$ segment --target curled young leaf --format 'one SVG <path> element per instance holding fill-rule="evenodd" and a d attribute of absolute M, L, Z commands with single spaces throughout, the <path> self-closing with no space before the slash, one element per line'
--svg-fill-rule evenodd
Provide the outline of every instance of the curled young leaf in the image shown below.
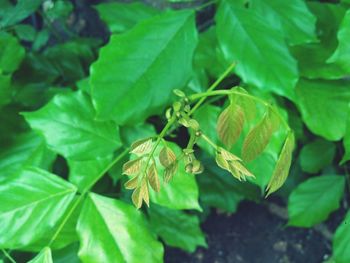
<path fill-rule="evenodd" d="M 277 162 L 272 176 L 270 180 L 266 190 L 268 191 L 266 196 L 267 196 L 276 191 L 281 187 L 287 178 L 291 164 L 292 158 L 292 153 L 294 149 L 295 142 L 295 138 L 293 132 L 289 131 Z"/>
<path fill-rule="evenodd" d="M 141 169 L 143 163 L 143 159 L 141 158 L 136 158 L 138 159 L 131 160 L 124 164 L 123 167 L 123 174 L 128 175 L 134 175 L 139 173 Z"/>
<path fill-rule="evenodd" d="M 158 176 L 158 173 L 155 162 L 153 162 L 148 170 L 148 175 L 147 173 L 148 180 L 150 185 L 154 191 L 159 192 L 160 190 L 160 184 Z"/>
<path fill-rule="evenodd" d="M 217 124 L 217 132 L 220 139 L 226 147 L 231 148 L 236 141 L 239 137 L 243 128 L 244 122 L 244 114 L 241 107 L 235 104 L 230 104 L 219 116 Z"/>
<path fill-rule="evenodd" d="M 166 168 L 172 165 L 176 160 L 176 156 L 174 152 L 168 147 L 163 147 L 161 151 L 160 152 L 159 156 L 159 160 L 162 166 L 164 166 Z"/>
<path fill-rule="evenodd" d="M 221 149 L 216 155 L 216 162 L 220 168 L 226 170 L 231 173 L 234 177 L 241 181 L 242 180 L 246 180 L 246 177 L 255 177 L 241 162 L 239 158 L 225 150 Z"/>
<path fill-rule="evenodd" d="M 141 156 L 147 154 L 151 152 L 153 143 L 151 138 L 145 138 L 147 139 L 142 139 L 135 142 L 131 145 L 131 149 L 130 153 L 132 153 L 138 156 Z"/>
<path fill-rule="evenodd" d="M 244 141 L 242 149 L 242 157 L 245 162 L 249 162 L 253 160 L 262 153 L 268 144 L 273 134 L 278 128 L 279 123 L 279 119 L 276 117 L 274 112 L 270 108 L 265 114 L 262 120 L 253 128 L 249 132 Z"/>

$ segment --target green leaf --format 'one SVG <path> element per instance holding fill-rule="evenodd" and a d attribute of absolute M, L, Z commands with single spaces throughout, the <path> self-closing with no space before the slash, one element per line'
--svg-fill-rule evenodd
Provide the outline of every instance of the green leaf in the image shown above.
<path fill-rule="evenodd" d="M 38 8 L 42 2 L 42 0 L 18 0 L 16 6 L 12 6 L 14 7 L 8 9 L 0 18 L 0 29 L 2 29 L 2 27 L 7 27 L 15 24 L 21 21 L 26 18 Z"/>
<path fill-rule="evenodd" d="M 302 183 L 292 192 L 289 198 L 288 202 L 289 226 L 310 227 L 322 222 L 322 221 L 326 220 L 330 213 L 339 208 L 339 204 L 344 192 L 345 180 L 343 176 L 324 175 L 317 177 L 313 177 Z"/>
<path fill-rule="evenodd" d="M 58 19 L 62 19 L 63 20 L 67 17 L 68 17 L 71 12 L 72 12 L 74 7 L 72 3 L 68 0 L 56 0 L 50 7 L 45 10 L 45 14 L 47 18 L 51 21 Z"/>
<path fill-rule="evenodd" d="M 25 247 L 38 241 L 49 232 L 52 233 L 54 227 L 59 221 L 72 201 L 76 191 L 75 187 L 69 183 L 55 175 L 37 168 L 27 168 L 18 173 L 7 178 L 0 183 L 0 203 L 2 204 L 0 208 L 0 223 L 2 227 L 0 229 L 0 248 L 7 248 L 16 249 Z"/>
<path fill-rule="evenodd" d="M 3 73 L 11 73 L 17 70 L 25 55 L 25 50 L 20 44 L 16 38 L 9 34 L 5 33 L 1 32 L 3 33 L 0 33 L 0 72 Z"/>
<path fill-rule="evenodd" d="M 207 104 L 209 105 L 204 105 L 196 110 L 194 114 L 194 118 L 199 122 L 201 131 L 204 134 L 212 140 L 215 144 L 219 144 L 219 139 L 215 128 L 219 114 L 220 114 L 221 110 L 219 107 L 213 105 Z M 198 146 L 202 148 L 205 151 L 213 156 L 215 156 L 216 150 L 203 139 L 200 137 L 198 141 Z"/>
<path fill-rule="evenodd" d="M 234 61 L 238 62 L 236 69 L 237 74 L 247 83 L 256 86 L 261 89 L 272 91 L 280 95 L 290 98 L 294 98 L 294 87 L 298 79 L 297 66 L 295 59 L 290 54 L 282 33 L 272 25 L 266 24 L 266 19 L 252 10 L 241 7 L 239 4 L 232 0 L 223 0 L 220 5 L 216 15 L 217 29 L 217 33 L 219 44 L 228 63 L 232 63 Z M 266 52 L 267 49 L 272 49 L 274 52 Z"/>
<path fill-rule="evenodd" d="M 3 147 L 0 151 L 0 169 L 2 172 L 1 177 L 5 177 L 11 174 L 15 173 L 25 166 L 37 166 L 43 169 L 48 169 L 56 157 L 57 156 L 47 149 L 46 144 L 43 137 L 42 137 L 32 132 L 22 134 L 18 134 L 14 139 L 7 147 Z"/>
<path fill-rule="evenodd" d="M 165 168 L 157 161 L 157 168 L 159 172 L 160 185 L 160 192 L 155 192 L 150 188 L 150 197 L 151 201 L 162 206 L 172 209 L 195 209 L 200 211 L 202 210 L 198 202 L 199 193 L 197 184 L 194 176 L 185 172 L 184 162 L 179 162 L 178 167 L 177 173 L 173 176 L 169 183 L 164 183 L 164 179 Z M 177 157 L 182 154 L 181 149 L 177 145 L 173 143 L 167 142 L 167 146 L 170 147 Z M 159 156 L 160 151 L 162 147 L 157 147 L 155 154 L 155 156 Z"/>
<path fill-rule="evenodd" d="M 321 136 L 330 141 L 336 141 L 341 139 L 345 135 L 346 123 L 344 120 L 346 120 L 348 112 L 348 106 L 350 99 L 350 81 L 346 80 L 326 81 L 328 80 L 311 80 L 301 79 L 298 84 L 296 89 L 297 97 L 298 97 L 297 104 L 302 114 L 302 118 L 309 129 L 315 134 Z"/>
<path fill-rule="evenodd" d="M 105 197 L 91 193 L 85 201 L 83 209 L 79 219 L 77 229 L 81 244 L 79 252 L 80 259 L 85 263 L 106 262 L 104 263 L 121 262 L 139 263 L 141 259 L 144 262 L 162 262 L 163 256 L 163 249 L 162 245 L 150 231 L 147 223 L 143 215 L 132 206 L 121 201 Z"/>
<path fill-rule="evenodd" d="M 335 154 L 336 147 L 335 147 L 334 143 L 329 142 L 321 139 L 318 139 L 308 144 L 304 145 L 301 151 L 300 156 L 301 167 L 303 171 L 310 173 L 316 173 L 325 167 L 331 164 L 334 158 Z"/>
<path fill-rule="evenodd" d="M 272 135 L 276 130 L 278 128 L 279 120 L 278 118 L 272 110 L 268 110 L 265 114 L 262 120 L 252 129 L 250 131 L 245 138 L 242 149 L 242 157 L 244 161 L 249 162 L 253 160 L 264 151 L 270 140 Z"/>
<path fill-rule="evenodd" d="M 350 19 L 350 11 L 349 9 L 346 13 L 340 26 L 340 28 L 337 34 L 337 38 L 339 43 L 337 48 L 330 58 L 326 61 L 329 63 L 334 63 L 340 66 L 345 69 L 350 73 Z"/>
<path fill-rule="evenodd" d="M 89 160 L 79 161 L 72 160 L 68 160 L 69 172 L 69 181 L 76 185 L 79 191 L 82 192 L 92 186 L 95 181 L 100 174 L 107 166 L 111 161 L 111 155 L 106 157 L 97 157 L 93 159 Z"/>
<path fill-rule="evenodd" d="M 126 31 L 130 29 L 134 26 L 141 21 L 145 20 L 159 13 L 157 10 L 149 6 L 139 2 L 131 3 L 125 3 L 111 2 L 109 3 L 102 3 L 95 6 L 95 7 L 98 12 L 101 19 L 105 22 L 109 29 L 113 33 L 121 33 Z"/>
<path fill-rule="evenodd" d="M 193 253 L 199 245 L 200 246 L 207 247 L 204 235 L 200 228 L 199 220 L 197 216 L 188 214 L 184 211 L 168 209 L 164 207 L 158 206 L 153 206 L 149 211 L 150 220 L 152 229 L 163 239 L 168 246 L 177 247 L 189 252 Z"/>
<path fill-rule="evenodd" d="M 256 11 L 261 15 L 265 17 L 268 24 L 277 28 L 284 33 L 289 43 L 294 45 L 297 44 L 317 41 L 315 30 L 316 17 L 308 10 L 307 6 L 303 0 L 286 1 L 272 0 L 251 0 L 251 8 Z"/>
<path fill-rule="evenodd" d="M 73 93 L 56 95 L 47 105 L 35 112 L 27 113 L 23 113 L 27 121 L 33 129 L 41 132 L 45 137 L 49 147 L 56 152 L 71 160 L 87 160 L 108 155 L 121 146 L 118 127 L 113 122 L 94 121 L 95 111 L 88 96 L 82 92 L 78 91 Z"/>
<path fill-rule="evenodd" d="M 11 101 L 12 94 L 11 89 L 11 76 L 9 75 L 4 75 L 0 73 L 0 107 L 7 104 Z"/>
<path fill-rule="evenodd" d="M 345 12 L 344 8 L 337 4 L 313 2 L 308 2 L 308 7 L 317 18 L 317 30 L 320 41 L 319 43 L 312 43 L 293 47 L 292 50 L 293 55 L 297 58 L 300 74 L 305 77 L 312 78 L 318 78 L 335 79 L 346 76 L 349 73 L 349 69 L 345 69 L 334 63 L 327 63 L 327 59 L 332 55 L 338 45 L 336 37 L 338 28 L 341 22 Z"/>
<path fill-rule="evenodd" d="M 51 250 L 49 247 L 45 247 L 36 257 L 28 262 L 29 263 L 53 263 L 52 257 Z"/>
<path fill-rule="evenodd" d="M 277 162 L 273 173 L 266 190 L 268 191 L 267 196 L 276 191 L 283 185 L 288 176 L 290 167 L 291 166 L 293 149 L 294 149 L 295 139 L 294 135 L 292 131 L 289 131 L 286 139 Z"/>
<path fill-rule="evenodd" d="M 219 115 L 217 123 L 217 133 L 220 139 L 223 143 L 228 149 L 232 148 L 233 144 L 237 141 L 242 131 L 244 123 L 245 118 L 244 113 L 240 106 L 235 104 L 231 104 Z"/>
<path fill-rule="evenodd" d="M 14 28 L 15 31 L 17 36 L 22 40 L 26 41 L 30 41 L 31 42 L 35 40 L 36 34 L 35 28 L 33 26 L 25 24 L 19 24 L 21 25 L 16 25 Z"/>
<path fill-rule="evenodd" d="M 348 212 L 348 213 L 343 221 L 339 226 L 336 231 L 333 240 L 333 254 L 336 261 L 336 263 L 346 263 L 350 261 L 350 234 L 349 236 L 350 230 L 350 212 Z"/>
<path fill-rule="evenodd" d="M 112 35 L 110 42 L 101 49 L 99 59 L 91 66 L 91 73 L 92 95 L 99 119 L 115 120 L 119 124 L 134 124 L 161 110 L 169 100 L 173 89 L 183 87 L 192 74 L 192 57 L 197 41 L 197 34 L 194 22 L 194 14 L 190 11 L 169 11 L 140 23 L 131 30 L 126 33 L 118 35 Z M 163 92 L 158 92 L 160 87 Z"/>
<path fill-rule="evenodd" d="M 344 138 L 343 143 L 345 149 L 345 153 L 342 159 L 340 164 L 346 163 L 345 162 L 350 160 L 350 105 L 349 103 L 348 111 L 348 115 L 346 123 L 346 130 Z"/>

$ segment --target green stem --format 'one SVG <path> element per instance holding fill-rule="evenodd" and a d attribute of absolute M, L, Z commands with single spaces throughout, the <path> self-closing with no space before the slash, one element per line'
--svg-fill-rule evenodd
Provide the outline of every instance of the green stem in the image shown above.
<path fill-rule="evenodd" d="M 1 249 L 1 250 L 5 256 L 7 259 L 8 257 L 8 260 L 12 263 L 16 263 L 16 262 L 12 257 L 5 249 Z"/>
<path fill-rule="evenodd" d="M 209 93 L 213 91 L 221 82 L 223 79 L 227 77 L 227 76 L 233 69 L 236 65 L 236 63 L 232 63 L 222 74 L 208 89 L 205 93 L 200 93 L 202 94 Z M 188 115 L 192 115 L 195 111 L 205 100 L 208 96 L 202 96 L 199 101 L 195 104 L 191 110 Z"/>
<path fill-rule="evenodd" d="M 259 98 L 246 93 L 238 92 L 240 91 L 230 90 L 217 90 L 215 91 L 207 91 L 202 93 L 194 94 L 189 97 L 190 101 L 194 101 L 198 99 L 200 99 L 200 101 L 205 100 L 207 97 L 225 95 L 230 95 L 235 94 L 241 96 L 247 97 L 260 103 L 267 107 L 276 114 L 281 121 L 283 125 L 289 132 L 291 129 L 289 125 L 277 110 L 268 103 L 265 101 Z"/>
<path fill-rule="evenodd" d="M 142 179 L 145 174 L 146 174 L 149 163 L 152 158 L 155 151 L 160 142 L 161 142 L 168 131 L 175 122 L 176 120 L 176 115 L 174 114 L 171 118 L 158 136 L 156 141 L 152 148 L 151 152 L 150 152 L 148 157 L 146 161 L 145 167 L 144 169 Z M 140 181 L 142 181 L 141 179 Z"/>
<path fill-rule="evenodd" d="M 215 148 L 216 151 L 218 149 L 218 145 L 217 145 L 208 137 L 204 134 L 202 134 L 201 137 L 210 145 L 214 148 Z"/>

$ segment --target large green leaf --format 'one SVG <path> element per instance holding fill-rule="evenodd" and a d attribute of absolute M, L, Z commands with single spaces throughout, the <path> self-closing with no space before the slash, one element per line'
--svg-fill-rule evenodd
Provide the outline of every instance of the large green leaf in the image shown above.
<path fill-rule="evenodd" d="M 302 0 L 287 1 L 273 0 L 251 0 L 251 7 L 253 10 L 257 10 L 258 13 L 264 16 L 267 21 L 271 26 L 275 26 L 283 32 L 288 40 L 290 44 L 297 44 L 309 42 L 315 42 L 316 40 L 315 28 L 316 18 L 308 9 L 304 1 Z"/>
<path fill-rule="evenodd" d="M 158 206 L 153 206 L 149 211 L 149 213 L 152 229 L 164 240 L 167 245 L 180 248 L 189 252 L 194 252 L 197 247 L 200 246 L 207 247 L 204 235 L 200 228 L 198 216 L 188 214 L 183 211 L 178 210 L 168 209 L 164 207 Z"/>
<path fill-rule="evenodd" d="M 8 8 L 6 12 L 1 15 L 0 20 L 0 28 L 10 26 L 15 24 L 21 21 L 27 17 L 37 9 L 43 1 L 44 0 L 18 0 L 16 5 L 11 8 Z"/>
<path fill-rule="evenodd" d="M 51 263 L 53 262 L 52 258 L 51 249 L 49 247 L 45 247 L 36 257 L 28 262 L 29 263 Z"/>
<path fill-rule="evenodd" d="M 162 206 L 172 209 L 195 209 L 200 211 L 202 210 L 198 202 L 199 195 L 198 186 L 195 179 L 194 175 L 186 173 L 183 161 L 180 161 L 178 165 L 178 169 L 176 174 L 172 178 L 169 183 L 165 183 L 163 179 L 163 175 L 165 168 L 157 162 L 157 168 L 159 172 L 159 178 L 161 183 L 160 192 L 155 192 L 150 188 L 150 197 L 151 201 Z M 167 142 L 167 146 L 171 148 L 178 158 L 181 154 L 181 150 L 176 144 Z M 157 147 L 155 154 L 157 157 L 162 147 Z"/>
<path fill-rule="evenodd" d="M 350 102 L 349 104 L 348 111 L 348 115 L 346 123 L 346 132 L 344 137 L 343 144 L 345 149 L 345 153 L 342 159 L 341 163 L 343 163 L 349 160 L 350 160 Z"/>
<path fill-rule="evenodd" d="M 0 33 L 0 73 L 11 73 L 17 69 L 22 61 L 24 57 L 25 53 L 25 49 L 21 46 L 16 38 L 9 34 L 5 33 L 1 32 L 3 33 Z"/>
<path fill-rule="evenodd" d="M 92 95 L 99 119 L 115 120 L 118 124 L 132 124 L 136 121 L 140 121 L 162 109 L 169 100 L 172 89 L 181 88 L 192 75 L 192 59 L 197 40 L 197 33 L 195 27 L 193 11 L 169 11 L 140 23 L 131 30 L 123 34 L 117 35 L 112 35 L 110 42 L 101 49 L 99 59 L 91 66 L 91 73 Z"/>
<path fill-rule="evenodd" d="M 45 137 L 49 147 L 54 151 L 63 155 L 64 157 L 76 160 L 87 160 L 101 156 L 106 156 L 110 154 L 121 145 L 118 127 L 112 122 L 98 121 L 94 120 L 95 112 L 89 97 L 81 91 L 72 93 L 56 95 L 47 105 L 35 112 L 27 113 L 23 114 L 33 129 L 41 132 Z"/>
<path fill-rule="evenodd" d="M 335 233 L 333 240 L 333 254 L 336 261 L 336 263 L 346 263 L 350 262 L 350 222 L 350 211 L 346 216 L 342 223 L 340 224 Z"/>
<path fill-rule="evenodd" d="M 79 258 L 85 263 L 105 262 L 103 263 L 124 262 L 134 263 L 145 262 L 162 262 L 163 254 L 163 248 L 161 244 L 150 231 L 147 223 L 143 215 L 132 206 L 121 201 L 105 197 L 91 193 L 85 201 L 83 209 L 78 222 L 77 230 L 80 238 L 81 246 L 79 252 Z"/>
<path fill-rule="evenodd" d="M 81 161 L 68 160 L 69 170 L 69 181 L 76 185 L 80 192 L 82 192 L 92 186 L 100 174 L 107 166 L 111 161 L 111 155 L 106 157 L 97 157 L 93 159 L 89 160 Z"/>
<path fill-rule="evenodd" d="M 1 226 L 0 231 L 0 248 L 8 248 L 15 249 L 25 247 L 38 241 L 46 234 L 53 231 L 53 227 L 57 224 L 70 204 L 76 192 L 76 188 L 69 183 L 55 175 L 37 168 L 27 168 L 18 173 L 1 181 L 0 188 L 0 222 Z"/>
<path fill-rule="evenodd" d="M 1 177 L 14 173 L 20 169 L 24 166 L 38 166 L 44 169 L 48 169 L 52 163 L 56 155 L 47 149 L 46 144 L 43 137 L 38 135 L 33 132 L 28 133 L 20 134 L 16 136 L 14 140 L 7 147 L 3 147 L 0 151 L 0 169 L 2 172 Z"/>
<path fill-rule="evenodd" d="M 296 90 L 297 96 L 297 104 L 302 114 L 302 117 L 307 126 L 314 134 L 319 135 L 331 141 L 335 141 L 339 140 L 344 136 L 346 127 L 346 120 L 348 113 L 348 106 L 350 99 L 350 81 L 346 80 L 329 81 L 325 80 L 311 80 L 301 79 L 298 83 Z"/>
<path fill-rule="evenodd" d="M 311 227 L 325 220 L 329 215 L 332 212 L 339 208 L 339 203 L 344 193 L 345 179 L 343 176 L 327 175 L 323 175 L 318 177 L 313 177 L 302 183 L 293 191 L 289 198 L 288 203 L 289 225 L 303 227 Z"/>
<path fill-rule="evenodd" d="M 11 90 L 11 75 L 4 75 L 0 73 L 0 107 L 7 104 L 11 101 L 11 95 L 12 97 Z"/>
<path fill-rule="evenodd" d="M 338 41 L 339 43 L 337 48 L 333 54 L 327 61 L 327 62 L 332 63 L 334 63 L 340 66 L 345 69 L 349 74 L 350 72 L 350 10 L 348 10 L 345 15 L 342 22 L 339 30 L 337 34 Z"/>
<path fill-rule="evenodd" d="M 339 5 L 335 4 L 314 2 L 308 2 L 308 6 L 317 18 L 317 26 L 318 38 L 320 39 L 319 43 L 311 43 L 293 47 L 292 50 L 293 55 L 297 58 L 300 74 L 305 77 L 312 78 L 319 78 L 334 79 L 345 76 L 349 73 L 349 69 L 345 69 L 334 63 L 327 63 L 327 60 L 335 50 L 337 46 L 337 42 L 336 37 L 338 28 L 341 22 L 345 12 L 345 9 Z"/>
<path fill-rule="evenodd" d="M 112 33 L 120 33 L 125 31 L 131 28 L 141 21 L 149 18 L 155 15 L 159 12 L 151 7 L 139 2 L 133 3 L 126 3 L 111 2 L 107 3 L 102 3 L 95 6 L 101 18 L 107 25 L 109 29 Z"/>
<path fill-rule="evenodd" d="M 310 173 L 317 173 L 323 168 L 331 164 L 335 155 L 336 148 L 334 144 L 325 140 L 318 139 L 308 144 L 304 145 L 301 151 L 300 156 L 301 167 L 303 171 Z"/>
<path fill-rule="evenodd" d="M 266 23 L 266 19 L 252 10 L 244 8 L 234 0 L 223 0 L 216 15 L 217 29 L 217 33 L 219 44 L 228 63 L 237 62 L 236 72 L 246 83 L 255 85 L 259 88 L 272 91 L 280 95 L 290 98 L 294 98 L 294 87 L 298 78 L 297 67 L 295 59 L 290 55 L 282 33 L 272 25 Z"/>

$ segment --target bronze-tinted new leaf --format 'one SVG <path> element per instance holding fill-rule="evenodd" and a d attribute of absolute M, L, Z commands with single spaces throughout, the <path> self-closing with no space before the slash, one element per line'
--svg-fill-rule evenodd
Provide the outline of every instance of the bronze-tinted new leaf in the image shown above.
<path fill-rule="evenodd" d="M 149 192 L 148 188 L 147 179 L 145 178 L 144 177 L 141 183 L 140 192 L 140 194 L 148 207 L 149 207 Z"/>
<path fill-rule="evenodd" d="M 137 187 L 134 191 L 132 195 L 132 201 L 133 203 L 137 209 L 141 208 L 142 204 L 142 196 L 140 191 L 140 187 Z"/>
<path fill-rule="evenodd" d="M 141 156 L 147 154 L 151 152 L 153 143 L 151 138 L 149 138 L 145 139 L 139 140 L 135 142 L 131 145 L 131 149 L 130 153 L 137 154 L 135 155 Z"/>
<path fill-rule="evenodd" d="M 278 120 L 272 111 L 268 110 L 265 114 L 262 120 L 253 128 L 249 132 L 244 141 L 242 149 L 242 157 L 245 162 L 249 162 L 253 160 L 262 153 L 268 144 L 270 140 L 272 135 L 278 127 L 278 123 L 277 125 Z"/>
<path fill-rule="evenodd" d="M 256 104 L 254 100 L 250 97 L 245 95 L 249 95 L 249 93 L 244 89 L 240 87 L 237 87 L 232 90 L 243 94 L 245 94 L 243 95 L 237 94 L 233 94 L 232 97 L 232 101 L 241 107 L 243 111 L 245 116 L 248 120 L 252 120 L 255 118 L 256 114 Z"/>
<path fill-rule="evenodd" d="M 168 147 L 163 147 L 160 152 L 159 156 L 159 160 L 162 165 L 166 168 L 172 165 L 176 160 L 176 156 L 174 152 Z"/>
<path fill-rule="evenodd" d="M 138 185 L 138 176 L 135 176 L 135 177 L 127 181 L 124 185 L 126 189 L 131 189 L 129 190 L 135 189 Z"/>
<path fill-rule="evenodd" d="M 289 131 L 277 162 L 272 176 L 267 187 L 267 192 L 268 190 L 267 196 L 276 191 L 281 187 L 287 178 L 291 164 L 292 160 L 292 154 L 294 149 L 295 141 L 294 135 L 292 131 Z"/>
<path fill-rule="evenodd" d="M 143 162 L 142 158 L 136 158 L 138 159 L 131 160 L 124 164 L 123 167 L 123 174 L 128 175 L 134 175 L 139 173 L 141 169 Z"/>
<path fill-rule="evenodd" d="M 219 150 L 222 156 L 225 160 L 231 160 L 233 161 L 238 160 L 240 161 L 241 159 L 239 157 L 228 151 L 227 151 L 224 149 L 220 147 Z"/>
<path fill-rule="evenodd" d="M 148 170 L 148 175 L 147 173 L 148 180 L 150 185 L 154 191 L 159 192 L 160 190 L 160 184 L 159 180 L 158 173 L 156 166 L 157 165 L 153 162 Z"/>
<path fill-rule="evenodd" d="M 169 182 L 176 173 L 178 168 L 178 164 L 176 160 L 175 162 L 174 162 L 164 170 L 164 175 L 163 173 L 164 178 L 164 182 L 167 183 Z"/>
<path fill-rule="evenodd" d="M 240 106 L 234 104 L 230 104 L 219 116 L 217 124 L 217 132 L 220 139 L 226 147 L 231 148 L 236 141 L 239 137 L 243 128 L 244 122 L 244 114 Z"/>

